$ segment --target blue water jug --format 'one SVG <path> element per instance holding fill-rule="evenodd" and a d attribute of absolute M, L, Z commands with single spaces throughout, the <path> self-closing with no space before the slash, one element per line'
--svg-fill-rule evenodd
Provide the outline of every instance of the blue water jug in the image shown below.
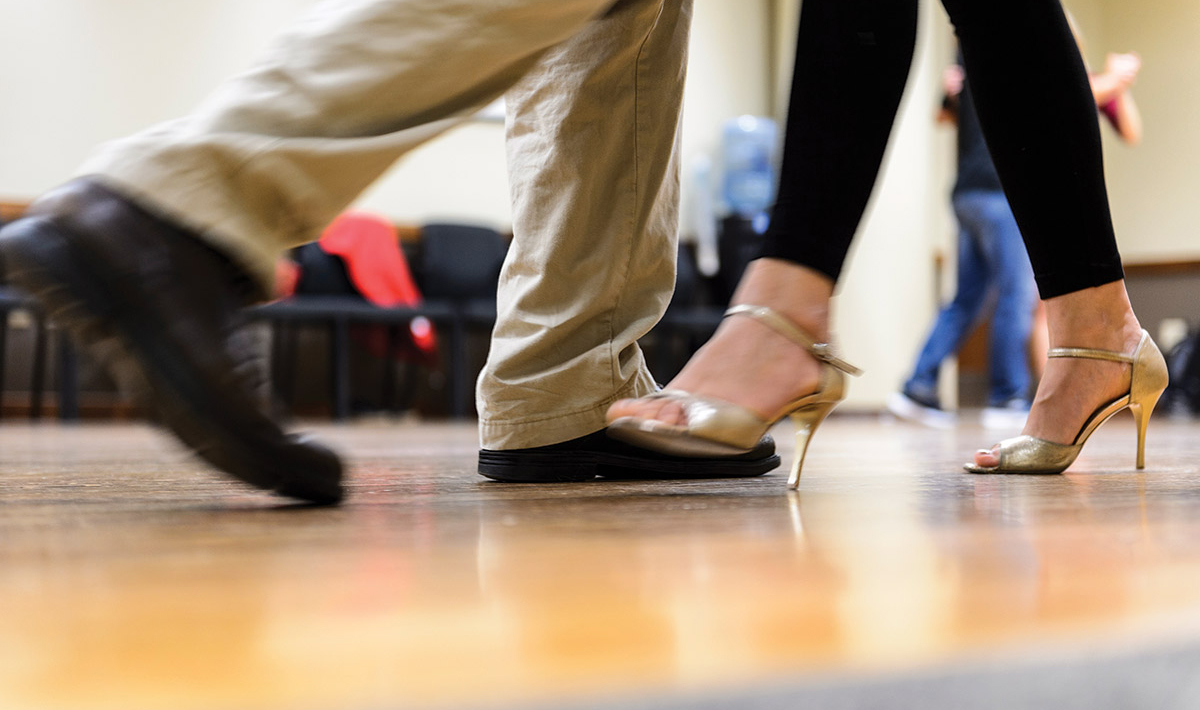
<path fill-rule="evenodd" d="M 766 219 L 766 215 L 775 198 L 776 182 L 776 159 L 778 131 L 775 121 L 768 118 L 745 115 L 726 122 L 722 134 L 722 183 L 721 198 L 730 213 L 752 221 L 758 226 Z"/>

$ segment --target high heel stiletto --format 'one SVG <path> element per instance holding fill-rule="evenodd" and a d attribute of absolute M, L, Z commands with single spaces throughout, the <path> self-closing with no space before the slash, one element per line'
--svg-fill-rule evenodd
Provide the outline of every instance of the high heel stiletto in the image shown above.
<path fill-rule="evenodd" d="M 1002 441 L 998 446 L 999 463 L 995 466 L 985 467 L 970 463 L 964 465 L 965 470 L 972 473 L 1002 473 L 1047 474 L 1060 473 L 1073 463 L 1090 435 L 1104 422 L 1119 411 L 1128 408 L 1134 416 L 1138 434 L 1136 462 L 1137 469 L 1144 469 L 1145 438 L 1152 410 L 1168 383 L 1168 370 L 1163 356 L 1147 332 L 1143 330 L 1141 340 L 1133 355 L 1085 348 L 1056 348 L 1047 353 L 1050 358 L 1067 357 L 1105 360 L 1132 364 L 1129 392 L 1097 408 L 1088 418 L 1071 444 L 1060 444 L 1024 435 Z"/>
<path fill-rule="evenodd" d="M 678 425 L 632 416 L 618 418 L 609 424 L 608 431 L 613 438 L 651 450 L 674 455 L 702 457 L 742 454 L 752 450 L 771 427 L 785 416 L 790 416 L 796 427 L 796 453 L 789 477 L 789 488 L 797 487 L 806 451 L 813 434 L 829 413 L 845 396 L 845 374 L 858 375 L 861 371 L 834 355 L 829 343 L 819 343 L 774 310 L 764 306 L 738 305 L 726 311 L 725 316 L 743 315 L 754 318 L 802 347 L 821 363 L 819 384 L 816 391 L 792 401 L 766 421 L 746 408 L 723 400 L 695 395 L 679 390 L 665 390 L 641 398 L 676 401 L 685 412 L 687 424 Z"/>

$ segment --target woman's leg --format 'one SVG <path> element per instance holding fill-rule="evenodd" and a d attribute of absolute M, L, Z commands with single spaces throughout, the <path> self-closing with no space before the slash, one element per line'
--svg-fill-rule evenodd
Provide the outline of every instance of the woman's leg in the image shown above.
<path fill-rule="evenodd" d="M 956 28 L 979 119 L 1000 178 L 1026 245 L 1043 300 L 1123 279 L 1123 273 L 1112 226 L 1103 169 L 1099 123 L 1088 76 L 1059 0 L 1006 0 L 999 2 L 972 0 L 942 0 Z"/>
<path fill-rule="evenodd" d="M 770 305 L 819 340 L 828 337 L 829 303 L 835 283 L 875 181 L 910 67 L 916 35 L 918 0 L 806 0 L 802 6 L 779 192 L 763 256 L 750 265 L 732 302 Z M 751 318 L 731 318 L 668 386 L 738 403 L 766 417 L 818 384 L 818 364 L 802 349 Z M 623 400 L 609 409 L 609 421 L 628 414 L 676 423 L 684 418 L 678 405 L 654 401 Z"/>
<path fill-rule="evenodd" d="M 988 280 L 995 285 L 996 301 L 991 323 L 989 343 L 989 385 L 987 407 L 1007 408 L 1015 400 L 1021 400 L 1023 410 L 1031 399 L 1028 345 L 1036 296 L 1029 260 L 1018 228 L 1005 195 L 1000 190 L 983 193 L 980 210 L 990 255 L 991 273 Z"/>
<path fill-rule="evenodd" d="M 1076 346 L 1131 352 L 1140 337 L 1140 327 L 1128 301 L 1110 216 L 1103 171 L 1098 122 L 1086 70 L 1058 0 L 1008 0 L 1004 2 L 942 0 L 957 29 L 982 128 L 1027 247 L 1041 296 L 1045 299 L 1051 347 Z M 1048 362 L 1024 433 L 1058 443 L 1072 442 L 1087 415 L 1101 403 L 1120 396 L 1130 385 L 1128 364 L 1064 358 Z M 979 465 L 994 465 L 996 460 L 990 451 L 976 455 Z"/>
<path fill-rule="evenodd" d="M 916 39 L 918 8 L 917 0 L 806 0 L 802 6 L 778 194 L 761 257 L 784 259 L 808 267 L 836 281 L 873 189 L 910 68 Z"/>
<path fill-rule="evenodd" d="M 1141 331 L 1127 298 L 1107 204 L 1095 111 L 1084 68 L 1058 0 L 944 0 L 958 30 L 982 126 L 1026 243 L 1046 308 L 1052 347 L 1075 346 L 1131 352 Z M 844 139 L 869 148 L 890 125 L 894 108 L 885 122 L 829 121 L 830 104 L 864 88 L 848 85 L 857 65 L 837 53 L 867 52 L 863 43 L 848 38 L 871 38 L 871 32 L 822 33 L 853 16 L 872 17 L 869 8 L 915 19 L 915 5 L 907 2 L 842 2 L 838 0 L 810 0 L 804 4 L 780 196 L 779 216 L 765 257 L 753 263 L 734 297 L 735 302 L 769 304 L 820 340 L 828 336 L 829 299 L 849 242 L 845 225 L 856 225 L 865 203 L 860 186 L 873 182 L 879 165 L 857 159 L 853 146 L 845 157 L 819 146 Z M 728 319 L 670 386 L 735 402 L 763 415 L 816 386 L 816 364 L 801 351 L 749 318 Z M 1047 365 L 1024 433 L 1060 443 L 1072 441 L 1086 417 L 1102 402 L 1116 398 L 1129 387 L 1129 366 L 1118 363 L 1062 358 Z M 655 401 L 621 401 L 608 411 L 610 419 L 629 414 L 679 423 L 685 417 L 677 405 Z M 791 374 L 777 372 L 767 360 L 787 345 L 794 352 L 779 361 L 794 364 Z M 992 452 L 977 452 L 978 465 L 995 465 Z M 873 48 L 902 46 L 875 36 Z M 852 132 L 871 128 L 878 133 L 856 137 Z M 807 189 L 820 197 L 801 203 Z M 869 81 L 865 86 L 881 93 L 886 88 Z M 832 38 L 843 37 L 841 45 L 825 46 Z M 1037 111 L 1017 111 L 1018 106 L 1037 106 Z M 831 180 L 832 197 L 820 183 Z M 827 80 L 806 79 L 810 71 Z M 875 110 L 885 110 L 888 102 L 880 100 Z"/>

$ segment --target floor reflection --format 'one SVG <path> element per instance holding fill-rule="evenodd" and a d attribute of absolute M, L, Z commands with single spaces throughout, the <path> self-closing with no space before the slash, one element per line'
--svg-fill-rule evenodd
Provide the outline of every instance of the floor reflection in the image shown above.
<path fill-rule="evenodd" d="M 926 667 L 974 655 L 1018 657 L 1047 643 L 1088 646 L 1200 631 L 1200 491 L 1193 460 L 1194 426 L 1167 427 L 1145 473 L 1122 468 L 1128 430 L 1101 439 L 1067 476 L 974 476 L 958 472 L 959 460 L 985 433 L 925 431 L 844 417 L 830 421 L 812 448 L 799 492 L 786 493 L 782 474 L 740 481 L 642 482 L 517 486 L 489 483 L 474 475 L 474 432 L 467 427 L 353 427 L 323 432 L 355 455 L 351 502 L 338 509 L 286 509 L 267 496 L 211 479 L 198 465 L 164 450 L 153 432 L 132 428 L 0 432 L 11 455 L 0 466 L 6 485 L 0 492 L 0 708 L 143 708 L 412 706 L 449 707 L 753 684 L 839 671 Z M 787 430 L 777 432 L 787 459 Z"/>

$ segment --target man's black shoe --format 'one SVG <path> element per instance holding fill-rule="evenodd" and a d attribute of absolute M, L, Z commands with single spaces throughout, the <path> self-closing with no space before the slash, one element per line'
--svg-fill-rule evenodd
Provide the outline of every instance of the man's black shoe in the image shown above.
<path fill-rule="evenodd" d="M 320 444 L 284 433 L 261 409 L 246 364 L 254 358 L 233 335 L 242 323 L 241 312 L 253 293 L 242 271 L 195 235 L 149 212 L 92 179 L 78 179 L 38 200 L 25 217 L 0 229 L 0 251 L 12 283 L 38 298 L 50 313 L 95 360 L 109 367 L 117 381 L 130 384 L 141 404 L 153 410 L 169 429 L 207 461 L 244 482 L 304 501 L 331 505 L 342 499 L 342 465 L 336 454 Z"/>
<path fill-rule="evenodd" d="M 774 440 L 767 434 L 753 451 L 738 456 L 722 457 L 682 457 L 658 453 L 609 438 L 605 430 L 571 440 L 542 447 L 508 450 L 480 449 L 478 461 L 478 472 L 483 476 L 500 481 L 536 483 L 589 481 L 598 477 L 621 479 L 690 479 L 757 476 L 767 473 L 780 465 L 780 458 L 775 453 Z"/>

